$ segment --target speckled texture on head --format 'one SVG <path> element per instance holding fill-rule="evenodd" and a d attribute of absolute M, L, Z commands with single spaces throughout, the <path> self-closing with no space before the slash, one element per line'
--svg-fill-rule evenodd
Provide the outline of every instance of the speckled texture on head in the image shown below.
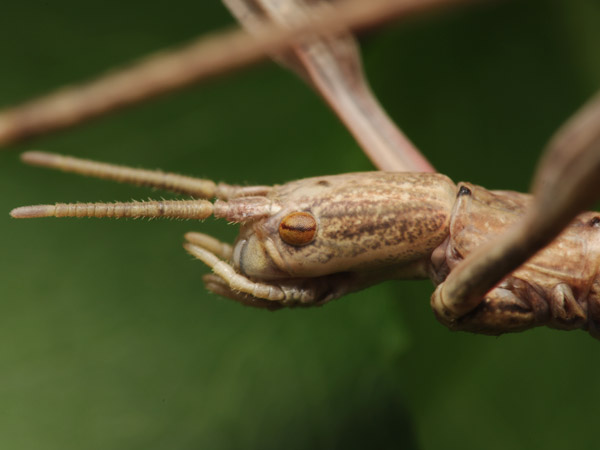
<path fill-rule="evenodd" d="M 239 239 L 248 239 L 253 235 L 258 238 L 266 237 L 269 255 L 277 262 L 283 276 L 317 276 L 344 271 L 369 270 L 397 263 L 412 262 L 426 257 L 447 237 L 451 209 L 456 193 L 456 187 L 449 178 L 440 174 L 370 172 L 311 178 L 285 184 L 272 190 L 268 198 L 280 208 L 278 213 L 264 219 L 243 225 Z M 301 248 L 268 236 L 277 236 L 281 220 L 291 212 L 310 212 L 318 222 L 316 236 L 312 242 Z"/>

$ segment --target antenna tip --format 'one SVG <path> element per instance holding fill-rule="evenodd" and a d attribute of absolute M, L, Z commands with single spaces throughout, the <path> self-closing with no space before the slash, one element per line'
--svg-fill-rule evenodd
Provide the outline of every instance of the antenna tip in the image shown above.
<path fill-rule="evenodd" d="M 33 150 L 31 151 L 27 151 L 21 154 L 20 157 L 22 162 L 32 165 L 47 165 L 56 160 L 58 156 L 47 152 Z"/>
<path fill-rule="evenodd" d="M 13 218 L 23 219 L 32 218 L 49 217 L 54 215 L 55 207 L 52 205 L 35 205 L 31 206 L 25 206 L 16 208 L 11 211 L 10 214 Z"/>

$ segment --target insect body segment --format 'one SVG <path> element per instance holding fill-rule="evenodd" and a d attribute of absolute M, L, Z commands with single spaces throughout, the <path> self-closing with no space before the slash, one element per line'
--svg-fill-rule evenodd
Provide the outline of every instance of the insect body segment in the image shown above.
<path fill-rule="evenodd" d="M 536 326 L 544 325 L 561 329 L 586 329 L 599 339 L 600 313 L 599 277 L 600 265 L 600 228 L 595 225 L 598 213 L 587 212 L 579 215 L 552 244 L 539 252 L 484 296 L 483 300 L 470 313 L 457 317 L 449 312 L 435 294 L 432 300 L 432 306 L 439 320 L 452 329 L 473 331 L 489 334 L 498 334 L 510 331 L 519 331 Z M 459 194 L 453 210 L 448 239 L 434 254 L 432 261 L 435 272 L 433 281 L 440 283 L 474 250 L 502 233 L 519 221 L 532 201 L 531 196 L 515 192 L 501 191 L 491 191 L 466 183 L 460 183 Z"/>
<path fill-rule="evenodd" d="M 186 234 L 185 250 L 209 266 L 213 272 L 203 278 L 208 290 L 248 305 L 276 309 L 284 306 L 318 305 L 385 280 L 430 277 L 438 287 L 432 298 L 432 307 L 439 320 L 452 329 L 497 334 L 543 325 L 565 329 L 584 328 L 599 338 L 600 316 L 600 214 L 582 213 L 553 243 L 503 280 L 473 307 L 458 313 L 451 307 L 453 299 L 444 298 L 441 291 L 447 276 L 471 253 L 507 230 L 521 218 L 532 200 L 529 195 L 505 191 L 491 191 L 466 183 L 455 184 L 446 176 L 433 173 L 401 173 L 367 172 L 310 178 L 274 186 L 239 187 L 203 181 L 202 186 L 215 186 L 208 191 L 222 198 L 212 203 L 204 199 L 134 203 L 41 205 L 18 208 L 11 213 L 14 217 L 25 218 L 53 216 L 206 218 L 210 215 L 240 224 L 240 232 L 233 246 L 198 232 Z M 180 191 L 175 174 L 118 167 L 119 177 L 106 176 L 113 166 L 102 164 L 102 177 Z M 38 153 L 25 156 L 26 161 L 83 174 L 96 174 L 91 168 L 99 163 Z"/>

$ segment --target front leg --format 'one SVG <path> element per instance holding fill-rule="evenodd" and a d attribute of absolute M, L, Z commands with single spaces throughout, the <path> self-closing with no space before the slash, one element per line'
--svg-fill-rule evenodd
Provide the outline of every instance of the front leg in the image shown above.
<path fill-rule="evenodd" d="M 600 182 L 597 174 L 600 169 L 600 95 L 597 95 L 558 132 L 549 145 L 535 178 L 533 200 L 520 206 L 526 210 L 521 218 L 500 236 L 475 246 L 472 253 L 464 253 L 465 259 L 457 263 L 443 283 L 434 292 L 431 302 L 436 315 L 453 329 L 468 318 L 503 304 L 516 310 L 517 301 L 501 293 L 499 283 L 510 281 L 516 272 L 525 272 L 521 279 L 527 282 L 533 277 L 542 277 L 541 283 L 534 279 L 530 283 L 552 307 L 547 325 L 559 328 L 585 328 L 595 334 L 600 318 L 593 312 L 598 310 L 598 299 L 592 288 L 598 273 L 598 225 L 600 221 L 596 213 L 578 214 L 599 196 Z M 570 222 L 570 226 L 562 235 L 574 234 L 574 239 L 558 241 L 544 250 Z M 526 269 L 540 257 L 545 259 L 543 271 Z M 535 314 L 535 304 L 528 304 L 528 296 L 518 298 L 525 301 L 530 316 Z M 564 289 L 557 293 L 556 286 L 568 283 L 570 295 L 564 295 Z M 472 193 L 467 187 L 459 189 L 459 204 L 461 194 L 471 197 Z M 564 251 L 578 242 L 580 249 L 571 253 Z M 505 323 L 508 331 L 521 327 Z M 581 318 L 582 314 L 587 314 L 587 322 Z"/>
<path fill-rule="evenodd" d="M 214 273 L 202 277 L 206 288 L 212 292 L 239 302 L 246 305 L 274 310 L 286 306 L 318 306 L 345 295 L 384 281 L 419 274 L 424 270 L 424 261 L 377 270 L 357 272 L 350 271 L 336 273 L 315 277 L 304 277 L 269 280 L 256 280 L 239 273 L 229 261 L 232 253 L 229 246 L 213 238 L 200 233 L 187 233 L 184 247 L 189 253 L 209 266 Z"/>
<path fill-rule="evenodd" d="M 546 322 L 548 317 L 548 305 L 534 290 L 530 290 L 527 297 L 523 296 L 524 292 L 520 292 L 520 296 L 515 294 L 512 286 L 504 285 L 491 290 L 472 311 L 458 317 L 440 303 L 436 303 L 434 299 L 439 298 L 439 292 L 443 287 L 443 283 L 437 287 L 432 299 L 431 305 L 437 319 L 443 324 L 454 331 L 464 331 L 492 335 L 498 335 L 509 332 L 516 332 L 528 329 Z"/>
<path fill-rule="evenodd" d="M 265 299 L 234 287 L 236 280 L 223 278 L 215 273 L 204 275 L 203 280 L 207 289 L 216 294 L 234 300 L 247 306 L 275 310 L 285 307 L 308 306 L 319 306 L 331 300 L 338 298 L 351 291 L 358 290 L 353 282 L 357 278 L 356 274 L 348 273 L 316 278 L 280 280 L 266 283 L 256 282 L 248 279 L 249 282 L 257 285 L 268 284 L 275 290 L 283 292 L 284 298 L 280 300 Z"/>

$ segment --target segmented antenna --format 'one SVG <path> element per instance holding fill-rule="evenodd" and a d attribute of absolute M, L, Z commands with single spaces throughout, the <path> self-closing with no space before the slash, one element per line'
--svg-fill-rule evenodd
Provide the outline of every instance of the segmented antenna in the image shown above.
<path fill-rule="evenodd" d="M 13 209 L 9 214 L 14 218 L 70 217 L 120 218 L 161 218 L 194 219 L 202 220 L 212 215 L 213 211 L 213 204 L 205 200 L 164 200 L 162 201 L 127 202 L 103 203 L 60 203 L 53 205 L 41 205 L 25 206 Z"/>
<path fill-rule="evenodd" d="M 212 198 L 216 195 L 217 185 L 212 180 L 200 179 L 173 173 L 164 172 L 159 170 L 151 170 L 134 168 L 89 160 L 40 151 L 28 151 L 21 155 L 22 161 L 31 165 L 45 167 L 82 175 L 125 183 L 155 188 L 200 198 Z"/>
<path fill-rule="evenodd" d="M 172 173 L 133 168 L 38 151 L 31 151 L 22 154 L 22 160 L 29 164 L 75 173 L 82 175 L 162 189 L 203 198 L 218 198 L 215 204 L 205 200 L 181 200 L 143 201 L 104 203 L 59 203 L 52 205 L 37 205 L 20 207 L 12 210 L 10 214 L 15 218 L 70 217 L 120 218 L 168 218 L 201 220 L 213 215 L 218 218 L 224 218 L 231 222 L 244 222 L 266 216 L 276 212 L 277 207 L 266 197 L 272 188 L 265 186 L 256 186 L 242 187 L 195 178 Z M 222 200 L 230 198 L 230 202 Z"/>

